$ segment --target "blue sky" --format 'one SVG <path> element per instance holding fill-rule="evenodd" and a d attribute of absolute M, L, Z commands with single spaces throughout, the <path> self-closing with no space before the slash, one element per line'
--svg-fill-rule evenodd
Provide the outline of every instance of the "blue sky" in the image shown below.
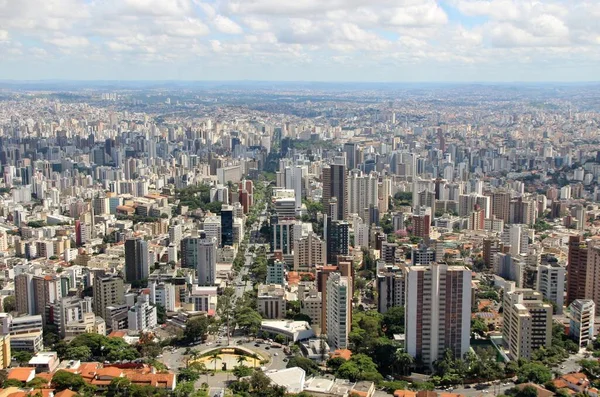
<path fill-rule="evenodd" d="M 600 62 L 600 0 L 224 0 L 10 0 L 0 2 L 0 79 L 31 80 L 43 79 L 106 80 L 217 80 L 393 81 L 421 82 L 453 81 L 597 81 Z"/>

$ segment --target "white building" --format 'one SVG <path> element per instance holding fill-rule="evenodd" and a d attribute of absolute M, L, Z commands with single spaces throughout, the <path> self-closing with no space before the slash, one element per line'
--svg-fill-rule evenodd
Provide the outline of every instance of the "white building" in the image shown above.
<path fill-rule="evenodd" d="M 286 311 L 286 302 L 285 289 L 280 285 L 271 284 L 269 285 L 260 285 L 258 289 L 257 300 L 258 311 L 264 318 L 273 319 L 281 319 L 285 317 Z"/>
<path fill-rule="evenodd" d="M 348 335 L 350 331 L 351 323 L 352 298 L 351 293 L 351 278 L 343 276 L 338 272 L 334 272 L 329 275 L 327 279 L 326 290 L 326 325 L 328 342 L 332 349 L 346 349 L 348 345 Z"/>
<path fill-rule="evenodd" d="M 581 348 L 586 348 L 589 343 L 591 342 L 594 336 L 595 310 L 595 306 L 594 301 L 590 299 L 582 300 L 579 299 L 572 302 L 569 306 L 569 311 L 570 325 L 569 332 L 570 336 L 574 338 Z"/>
<path fill-rule="evenodd" d="M 209 238 L 215 237 L 217 240 L 217 246 L 221 247 L 221 218 L 218 216 L 209 216 L 205 218 L 203 226 L 204 231 Z"/>
<path fill-rule="evenodd" d="M 128 310 L 128 329 L 140 331 L 152 329 L 157 326 L 157 310 L 155 306 L 151 305 L 149 295 L 143 294 L 138 296 L 137 302 Z"/>
<path fill-rule="evenodd" d="M 565 286 L 566 268 L 557 262 L 553 262 L 541 265 L 538 267 L 537 280 L 537 290 L 548 300 L 555 303 L 556 307 L 556 314 L 562 314 L 563 312 Z"/>
<path fill-rule="evenodd" d="M 530 289 L 517 289 L 514 282 L 507 282 L 505 286 L 503 307 L 504 313 L 504 324 L 502 328 L 502 333 L 504 346 L 508 351 L 508 356 L 512 359 L 524 358 L 529 359 L 534 351 L 542 347 L 547 347 L 551 346 L 552 330 L 552 306 L 544 302 L 542 294 Z"/>

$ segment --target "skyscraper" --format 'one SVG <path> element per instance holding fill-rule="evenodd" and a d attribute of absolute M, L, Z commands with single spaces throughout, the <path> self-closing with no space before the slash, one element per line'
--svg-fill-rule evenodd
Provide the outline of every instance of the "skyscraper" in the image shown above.
<path fill-rule="evenodd" d="M 223 205 L 221 211 L 221 247 L 226 246 L 233 246 L 233 207 L 229 205 Z"/>
<path fill-rule="evenodd" d="M 501 219 L 506 223 L 510 222 L 509 221 L 510 209 L 510 202 L 511 196 L 510 192 L 504 191 L 497 191 L 492 194 L 492 215 L 496 216 L 496 218 Z"/>
<path fill-rule="evenodd" d="M 347 187 L 346 165 L 340 164 L 331 164 L 331 165 L 324 167 L 322 171 L 323 193 L 323 204 L 325 209 L 328 209 L 330 203 L 333 198 L 337 198 L 336 215 L 333 220 L 345 220 L 348 214 L 348 209 L 346 203 Z"/>
<path fill-rule="evenodd" d="M 333 221 L 327 228 L 327 264 L 338 264 L 338 255 L 348 255 L 349 251 L 350 236 L 349 231 L 349 223 L 342 221 Z"/>
<path fill-rule="evenodd" d="M 115 276 L 108 276 L 95 279 L 93 291 L 93 309 L 95 314 L 101 317 L 106 321 L 108 320 L 106 313 L 106 308 L 109 306 L 123 304 L 125 300 L 124 295 L 124 284 L 122 278 Z"/>
<path fill-rule="evenodd" d="M 343 276 L 339 272 L 335 272 L 328 275 L 326 287 L 327 291 L 326 306 L 326 315 L 328 343 L 332 349 L 346 349 L 348 344 L 348 335 L 350 331 L 351 322 L 350 318 L 351 310 L 351 278 Z"/>
<path fill-rule="evenodd" d="M 195 269 L 197 277 L 197 284 L 201 286 L 210 286 L 215 284 L 216 278 L 216 261 L 217 239 L 214 237 L 208 236 L 202 230 L 199 235 L 186 237 L 181 242 L 182 260 L 182 267 Z"/>
<path fill-rule="evenodd" d="M 568 246 L 567 281 L 567 299 L 566 304 L 569 305 L 576 299 L 586 299 L 586 292 L 585 294 L 586 287 L 588 251 L 587 245 L 582 236 L 580 236 L 570 236 L 569 239 Z"/>
<path fill-rule="evenodd" d="M 127 239 L 125 243 L 125 270 L 126 282 L 131 283 L 138 282 L 148 278 L 149 274 L 149 253 L 147 241 L 140 238 L 136 238 L 132 239 Z"/>
<path fill-rule="evenodd" d="M 509 357 L 515 360 L 521 358 L 529 359 L 534 351 L 542 347 L 550 347 L 552 337 L 552 306 L 544 301 L 541 293 L 528 289 L 517 289 L 513 282 L 508 282 L 505 286 L 503 307 L 504 311 L 504 324 L 502 330 L 503 342 L 509 353 Z"/>
<path fill-rule="evenodd" d="M 421 357 L 422 361 L 429 365 L 441 358 L 446 350 L 450 349 L 456 358 L 463 357 L 470 347 L 471 301 L 471 271 L 465 267 L 434 263 L 428 266 L 411 266 L 406 269 L 406 318 L 405 322 L 406 338 L 405 349 L 413 357 Z"/>

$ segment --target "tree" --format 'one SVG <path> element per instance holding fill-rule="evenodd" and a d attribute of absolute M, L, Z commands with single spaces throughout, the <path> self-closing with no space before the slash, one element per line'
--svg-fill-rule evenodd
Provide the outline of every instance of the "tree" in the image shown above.
<path fill-rule="evenodd" d="M 255 335 L 259 330 L 261 326 L 262 318 L 260 314 L 254 309 L 250 307 L 244 305 L 240 305 L 240 310 L 236 310 L 235 319 L 235 323 L 242 329 L 244 333 L 249 334 Z"/>
<path fill-rule="evenodd" d="M 329 359 L 328 359 L 326 363 L 327 368 L 328 368 L 334 373 L 338 371 L 338 370 L 346 361 L 344 358 L 340 357 L 333 357 Z"/>
<path fill-rule="evenodd" d="M 83 388 L 86 384 L 82 376 L 78 374 L 76 374 L 63 370 L 58 370 L 52 378 L 52 383 L 57 390 L 59 391 L 67 389 L 70 389 L 74 391 L 78 391 Z"/>
<path fill-rule="evenodd" d="M 107 389 L 107 396 L 114 397 L 121 396 L 125 392 L 130 389 L 131 389 L 132 385 L 130 380 L 124 377 L 115 377 L 110 383 Z"/>
<path fill-rule="evenodd" d="M 271 381 L 262 371 L 254 371 L 250 379 L 250 384 L 252 388 L 255 393 L 263 393 L 270 387 Z"/>
<path fill-rule="evenodd" d="M 471 332 L 477 334 L 481 336 L 483 336 L 488 332 L 488 328 L 484 321 L 478 318 L 473 318 L 471 321 Z"/>
<path fill-rule="evenodd" d="M 394 355 L 395 362 L 397 366 L 400 370 L 400 375 L 406 375 L 408 370 L 411 368 L 414 363 L 414 358 L 407 352 L 402 349 L 397 349 Z"/>
<path fill-rule="evenodd" d="M 231 328 L 234 324 L 234 310 L 235 288 L 227 287 L 223 292 L 223 294 L 218 297 L 217 302 L 217 314 L 222 324 L 226 325 L 227 329 L 227 343 L 229 346 L 230 342 Z"/>
<path fill-rule="evenodd" d="M 179 370 L 178 377 L 178 381 L 181 382 L 193 382 L 197 381 L 200 377 L 200 374 L 195 369 L 191 368 L 182 368 Z"/>
<path fill-rule="evenodd" d="M 166 311 L 165 307 L 160 304 L 156 304 L 157 312 L 157 322 L 160 324 L 164 324 L 166 321 L 167 320 Z"/>
<path fill-rule="evenodd" d="M 220 360 L 221 360 L 221 358 L 218 351 L 214 351 L 210 356 L 211 359 L 214 363 L 214 369 L 215 373 L 217 369 L 217 361 Z"/>
<path fill-rule="evenodd" d="M 243 365 L 241 365 L 236 367 L 232 370 L 234 377 L 235 375 L 238 379 L 249 376 L 255 371 L 251 368 Z"/>
<path fill-rule="evenodd" d="M 3 299 L 3 311 L 7 313 L 13 312 L 16 311 L 16 299 L 14 295 L 10 295 Z"/>
<path fill-rule="evenodd" d="M 90 348 L 86 346 L 73 346 L 66 349 L 65 359 L 71 360 L 88 361 L 92 358 L 92 353 Z"/>
<path fill-rule="evenodd" d="M 400 306 L 389 308 L 387 312 L 383 316 L 381 323 L 381 325 L 385 331 L 386 336 L 392 339 L 394 334 L 403 334 L 404 332 L 405 311 L 404 307 Z"/>
<path fill-rule="evenodd" d="M 20 366 L 26 365 L 30 361 L 33 356 L 32 354 L 26 351 L 18 351 L 13 354 L 14 358 Z"/>
<path fill-rule="evenodd" d="M 184 338 L 189 341 L 205 340 L 208 331 L 209 321 L 208 317 L 204 316 L 199 316 L 191 318 L 186 321 L 186 325 L 184 333 Z"/>
<path fill-rule="evenodd" d="M 279 334 L 277 334 L 276 336 L 275 334 L 274 341 L 277 343 L 281 344 L 285 343 L 285 337 L 283 335 Z"/>
<path fill-rule="evenodd" d="M 301 368 L 305 371 L 307 376 L 316 375 L 320 373 L 319 366 L 312 360 L 301 356 L 297 356 L 289 359 L 286 367 L 288 368 L 297 367 Z"/>
<path fill-rule="evenodd" d="M 514 396 L 517 397 L 537 397 L 538 393 L 536 388 L 528 385 L 520 389 L 516 392 Z"/>
<path fill-rule="evenodd" d="M 532 382 L 538 384 L 543 384 L 552 379 L 552 374 L 549 368 L 544 365 L 540 363 L 534 362 L 529 362 L 531 363 L 526 363 L 520 367 L 518 371 L 517 370 L 518 383 Z"/>
<path fill-rule="evenodd" d="M 23 387 L 23 382 L 20 381 L 15 379 L 8 379 L 4 381 L 2 385 L 3 388 L 15 387 L 19 387 L 19 388 Z"/>

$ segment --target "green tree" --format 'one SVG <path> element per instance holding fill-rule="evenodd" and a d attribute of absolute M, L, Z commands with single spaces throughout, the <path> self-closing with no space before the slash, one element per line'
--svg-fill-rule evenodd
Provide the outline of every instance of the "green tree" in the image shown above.
<path fill-rule="evenodd" d="M 19 387 L 19 388 L 23 387 L 23 382 L 20 381 L 15 379 L 8 379 L 4 381 L 2 387 L 4 388 L 15 387 Z"/>
<path fill-rule="evenodd" d="M 208 317 L 204 316 L 197 316 L 187 320 L 185 329 L 184 334 L 185 339 L 189 341 L 205 340 L 208 332 L 209 322 Z"/>
<path fill-rule="evenodd" d="M 307 376 L 311 376 L 319 374 L 320 372 L 319 366 L 312 360 L 304 357 L 298 356 L 290 358 L 287 364 L 287 368 L 297 367 L 301 368 L 305 371 Z"/>
<path fill-rule="evenodd" d="M 159 324 L 163 324 L 166 323 L 167 318 L 166 311 L 165 307 L 160 304 L 158 304 L 156 305 L 157 311 L 157 321 Z"/>
<path fill-rule="evenodd" d="M 220 354 L 218 351 L 214 351 L 209 357 L 210 357 L 214 364 L 214 369 L 215 373 L 217 369 L 217 361 L 220 361 L 221 359 Z"/>
<path fill-rule="evenodd" d="M 16 299 L 14 295 L 10 295 L 3 299 L 3 311 L 7 313 L 13 312 L 16 311 Z"/>
<path fill-rule="evenodd" d="M 399 368 L 399 373 L 402 375 L 407 375 L 408 369 L 409 371 L 414 363 L 414 358 L 407 352 L 402 349 L 397 349 L 394 355 L 396 367 Z"/>
<path fill-rule="evenodd" d="M 252 388 L 255 393 L 265 393 L 270 386 L 271 380 L 261 371 L 254 371 L 250 379 L 250 384 Z"/>
<path fill-rule="evenodd" d="M 251 368 L 246 366 L 240 365 L 241 366 L 236 366 L 233 370 L 233 375 L 237 377 L 238 379 L 252 375 L 252 373 L 255 371 Z"/>
<path fill-rule="evenodd" d="M 18 351 L 13 354 L 14 358 L 20 366 L 22 366 L 26 365 L 30 361 L 33 356 L 30 352 L 24 351 Z"/>
<path fill-rule="evenodd" d="M 82 376 L 78 374 L 76 374 L 63 370 L 58 370 L 52 378 L 52 383 L 57 390 L 59 391 L 67 389 L 70 389 L 74 391 L 78 391 L 83 388 L 86 384 Z"/>
<path fill-rule="evenodd" d="M 387 312 L 383 316 L 381 323 L 387 337 L 392 338 L 394 334 L 404 334 L 405 311 L 404 307 L 400 306 L 395 307 L 389 308 Z"/>
<path fill-rule="evenodd" d="M 471 321 L 471 332 L 477 334 L 481 336 L 483 336 L 488 332 L 488 328 L 484 321 L 478 318 L 473 318 Z"/>
<path fill-rule="evenodd" d="M 517 391 L 514 396 L 517 397 L 537 397 L 538 393 L 536 388 L 532 386 L 525 386 Z"/>
<path fill-rule="evenodd" d="M 346 361 L 344 358 L 340 357 L 335 357 L 328 359 L 326 363 L 327 368 L 333 372 L 337 372 L 338 370 Z"/>
<path fill-rule="evenodd" d="M 222 324 L 224 324 L 227 328 L 227 343 L 229 346 L 230 343 L 231 327 L 234 327 L 235 323 L 234 321 L 235 307 L 235 289 L 227 286 L 223 292 L 217 299 L 217 314 Z"/>
<path fill-rule="evenodd" d="M 75 346 L 67 348 L 65 358 L 69 360 L 89 361 L 92 357 L 92 353 L 90 348 L 86 346 Z"/>
<path fill-rule="evenodd" d="M 538 384 L 543 384 L 552 379 L 552 374 L 549 368 L 544 365 L 540 363 L 534 362 L 529 362 L 531 363 L 526 363 L 520 367 L 518 371 L 517 370 L 518 383 L 532 382 Z"/>

